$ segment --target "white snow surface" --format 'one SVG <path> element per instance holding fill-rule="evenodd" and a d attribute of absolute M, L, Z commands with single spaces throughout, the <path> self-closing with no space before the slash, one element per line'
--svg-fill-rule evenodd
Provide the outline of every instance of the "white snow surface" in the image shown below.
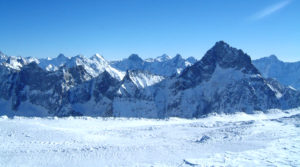
<path fill-rule="evenodd" d="M 137 72 L 137 73 L 130 75 L 130 78 L 135 85 L 139 88 L 144 88 L 155 84 L 161 82 L 164 78 L 164 77 L 157 75 L 140 72 Z"/>
<path fill-rule="evenodd" d="M 146 119 L 104 118 L 79 117 L 53 118 L 33 118 L 19 117 L 9 118 L 5 116 L 0 117 L 0 165 L 5 167 L 16 166 L 47 167 L 68 166 L 72 167 L 85 166 L 198 166 L 300 166 L 300 108 L 286 111 L 271 110 L 266 114 L 260 113 L 249 115 L 242 113 L 231 115 L 212 115 L 206 118 L 188 120 L 188 119 L 171 118 L 166 120 Z"/>

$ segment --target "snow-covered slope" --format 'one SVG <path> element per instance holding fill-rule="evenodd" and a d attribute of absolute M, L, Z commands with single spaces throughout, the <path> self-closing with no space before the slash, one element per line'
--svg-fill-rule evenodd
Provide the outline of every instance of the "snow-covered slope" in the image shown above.
<path fill-rule="evenodd" d="M 123 76 L 124 78 L 125 73 L 117 70 L 109 65 L 109 64 L 101 55 L 97 54 L 96 54 L 90 58 L 85 58 L 85 57 L 80 55 L 73 57 L 68 61 L 67 61 L 65 65 L 70 68 L 70 67 L 79 66 L 83 66 L 86 71 L 92 76 L 95 77 L 102 73 L 102 72 L 107 71 L 110 75 L 119 80 L 122 80 Z"/>
<path fill-rule="evenodd" d="M 87 73 L 93 77 L 95 77 L 102 73 L 102 72 L 106 71 L 119 80 L 121 80 L 125 76 L 125 72 L 120 71 L 110 66 L 109 64 L 101 55 L 97 54 L 89 58 L 80 55 L 76 56 L 70 58 L 63 55 L 64 54 L 60 54 L 55 58 L 44 58 L 38 59 L 29 57 L 27 58 L 17 57 L 11 56 L 7 56 L 2 53 L 0 53 L 0 63 L 5 66 L 12 69 L 21 70 L 22 67 L 32 62 L 34 62 L 39 65 L 38 66 L 47 71 L 56 71 L 60 69 L 61 68 L 72 68 L 76 66 L 81 66 L 85 69 Z"/>
<path fill-rule="evenodd" d="M 38 63 L 40 67 L 47 70 L 48 71 L 54 71 L 58 70 L 58 69 L 66 64 L 66 63 L 71 59 L 67 57 L 62 54 L 60 54 L 55 58 L 43 58 L 39 59 L 39 63 Z"/>
<path fill-rule="evenodd" d="M 2 66 L 6 66 L 8 68 L 16 70 L 20 70 L 23 66 L 28 64 L 32 62 L 37 62 L 38 64 L 39 60 L 38 59 L 29 57 L 25 58 L 21 57 L 9 56 L 6 55 L 1 52 L 0 53 L 0 65 Z"/>
<path fill-rule="evenodd" d="M 194 59 L 196 58 L 190 57 L 186 59 L 182 58 L 179 54 L 172 58 L 168 57 L 170 56 L 164 55 L 160 56 L 154 59 L 148 59 L 144 60 L 141 58 L 136 54 L 133 54 L 127 58 L 120 61 L 114 61 L 110 62 L 111 66 L 112 66 L 122 71 L 131 70 L 140 70 L 147 71 L 151 73 L 163 76 L 170 76 L 180 74 L 182 70 L 189 66 L 193 64 L 198 60 Z"/>
<path fill-rule="evenodd" d="M 178 77 L 163 82 L 164 86 L 157 91 L 157 100 L 160 110 L 164 111 L 164 115 L 186 117 L 198 117 L 211 112 L 232 113 L 239 111 L 250 113 L 252 113 L 256 110 L 264 111 L 271 108 L 282 108 L 286 99 L 282 99 L 285 92 L 280 90 L 271 89 L 267 81 L 262 77 L 257 69 L 252 65 L 250 57 L 242 51 L 231 47 L 222 41 L 215 44 L 205 55 L 202 59 L 191 66 L 186 68 Z M 295 99 L 299 99 L 299 93 L 295 92 L 294 97 L 290 97 L 289 100 L 295 102 L 296 107 L 300 105 Z M 283 94 L 281 97 L 276 96 L 279 91 Z"/>
<path fill-rule="evenodd" d="M 258 113 L 251 115 L 240 113 L 232 115 L 216 115 L 205 118 L 188 120 L 176 118 L 172 118 L 164 120 L 150 119 L 96 118 L 87 117 L 49 118 L 32 118 L 16 117 L 12 119 L 5 117 L 0 117 L 0 166 L 7 167 L 23 166 L 38 167 L 47 167 L 62 166 L 66 167 L 103 166 L 119 167 L 124 166 L 167 166 L 174 167 L 228 166 L 300 166 L 300 109 L 295 110 L 279 111 L 270 110 L 268 114 Z"/>
<path fill-rule="evenodd" d="M 154 85 L 155 84 L 161 82 L 164 78 L 164 77 L 157 75 L 152 74 L 147 72 L 137 71 L 127 71 L 126 75 L 126 79 L 125 82 L 129 81 L 133 83 L 138 89 L 143 88 Z"/>
<path fill-rule="evenodd" d="M 111 67 L 107 61 L 100 55 L 96 54 L 89 58 L 87 58 L 81 55 L 78 55 L 70 58 L 66 57 L 62 54 L 61 53 L 58 57 L 51 59 L 50 58 L 44 59 L 40 59 L 39 62 L 41 63 L 38 63 L 40 67 L 47 70 L 48 71 L 55 71 L 62 67 L 72 68 L 73 67 L 78 66 L 82 66 L 92 77 L 96 77 L 97 76 L 103 72 L 106 71 L 112 75 L 114 77 L 120 80 L 124 77 L 125 73 L 117 70 L 116 69 Z"/>
<path fill-rule="evenodd" d="M 164 77 L 139 70 L 127 70 L 125 77 L 118 77 L 119 73 L 113 68 L 100 56 L 96 55 L 88 59 L 80 56 L 70 58 L 59 57 L 68 61 L 56 70 L 48 70 L 41 68 L 40 63 L 35 61 L 16 69 L 1 65 L 0 70 L 1 79 L 0 86 L 0 93 L 1 105 L 6 107 L 0 111 L 0 115 L 16 115 L 27 116 L 26 112 L 37 111 L 37 116 L 44 115 L 53 115 L 60 116 L 75 115 L 136 117 L 161 118 L 174 116 L 187 118 L 200 117 L 213 112 L 220 113 L 231 113 L 240 112 L 253 113 L 257 110 L 266 111 L 273 108 L 288 109 L 300 106 L 300 92 L 290 87 L 285 87 L 272 80 L 264 78 L 252 63 L 250 57 L 241 50 L 236 49 L 221 41 L 215 44 L 204 56 L 200 61 L 186 67 L 180 74 L 169 77 Z M 178 56 L 172 59 L 164 56 L 150 62 L 154 62 L 181 62 L 182 58 Z M 132 54 L 129 61 L 134 60 L 136 64 L 129 64 L 133 66 L 147 62 Z M 28 107 L 28 111 L 21 110 Z"/>
<path fill-rule="evenodd" d="M 294 62 L 292 63 L 284 62 L 278 59 L 275 55 L 271 55 L 271 56 L 259 59 L 253 61 L 253 63 L 256 67 L 262 74 L 264 77 L 268 77 L 273 78 L 277 80 L 282 84 L 287 86 L 291 86 L 297 89 L 300 89 L 300 62 Z"/>

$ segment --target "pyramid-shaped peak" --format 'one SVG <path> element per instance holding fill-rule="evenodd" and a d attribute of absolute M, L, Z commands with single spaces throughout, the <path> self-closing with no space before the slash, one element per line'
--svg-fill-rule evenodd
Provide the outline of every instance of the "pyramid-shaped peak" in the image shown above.
<path fill-rule="evenodd" d="M 180 54 L 176 54 L 176 56 L 172 59 L 182 59 L 182 56 Z"/>
<path fill-rule="evenodd" d="M 201 61 L 205 64 L 210 63 L 216 63 L 220 65 L 221 66 L 227 67 L 240 66 L 247 66 L 251 64 L 251 58 L 245 53 L 242 50 L 231 47 L 231 46 L 223 41 L 219 41 L 208 51 L 202 59 Z"/>
<path fill-rule="evenodd" d="M 166 61 L 170 59 L 170 58 L 167 54 L 163 54 L 163 55 L 157 57 L 156 60 L 161 61 Z"/>
<path fill-rule="evenodd" d="M 225 42 L 221 40 L 222 41 L 219 41 L 215 43 L 215 47 L 230 47 L 228 46 L 230 45 Z"/>
<path fill-rule="evenodd" d="M 206 69 L 206 68 L 214 70 L 213 69 L 217 66 L 218 66 L 224 69 L 227 68 L 233 68 L 239 70 L 240 70 L 244 73 L 253 74 L 259 74 L 258 70 L 256 69 L 252 63 L 250 56 L 249 56 L 241 50 L 232 47 L 228 44 L 223 41 L 219 41 L 209 50 L 207 52 L 202 59 L 194 64 L 191 68 L 195 68 Z M 209 67 L 213 67 L 211 68 L 207 68 Z"/>
<path fill-rule="evenodd" d="M 59 59 L 67 59 L 67 58 L 64 54 L 60 53 L 57 57 Z"/>
<path fill-rule="evenodd" d="M 139 54 L 131 54 L 128 58 L 129 60 L 136 61 L 143 61 L 143 59 L 142 58 L 137 55 Z"/>
<path fill-rule="evenodd" d="M 101 61 L 105 61 L 104 57 L 97 53 L 95 54 L 90 58 L 95 59 Z"/>

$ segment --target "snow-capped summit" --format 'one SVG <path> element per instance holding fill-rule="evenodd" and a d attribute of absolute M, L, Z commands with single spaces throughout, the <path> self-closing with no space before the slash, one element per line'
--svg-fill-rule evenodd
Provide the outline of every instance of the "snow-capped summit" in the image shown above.
<path fill-rule="evenodd" d="M 76 55 L 78 56 L 73 57 L 68 61 L 65 64 L 66 67 L 71 68 L 69 67 L 79 66 L 83 66 L 83 67 L 91 76 L 95 77 L 102 73 L 102 72 L 106 71 L 112 75 L 114 77 L 120 80 L 124 77 L 125 73 L 123 72 L 121 72 L 111 67 L 107 61 L 101 56 L 98 54 L 96 54 L 90 58 L 87 58 L 81 55 Z"/>
<path fill-rule="evenodd" d="M 282 99 L 286 91 L 278 90 L 270 85 L 260 74 L 251 62 L 250 57 L 241 50 L 236 49 L 221 41 L 215 44 L 204 56 L 202 59 L 191 66 L 186 68 L 179 76 L 167 84 L 170 92 L 159 96 L 171 97 L 162 103 L 168 103 L 167 115 L 176 116 L 181 115 L 185 115 L 185 117 L 196 117 L 211 112 L 221 112 L 230 113 L 240 111 L 251 113 L 256 110 L 260 110 L 264 111 L 271 108 L 281 108 L 285 104 L 287 99 Z M 299 98 L 297 93 L 295 93 L 292 99 Z M 296 100 L 293 103 L 299 107 L 300 102 L 295 102 Z M 161 92 L 169 92 L 167 91 L 158 91 Z M 280 92 L 281 96 L 278 96 Z"/>
<path fill-rule="evenodd" d="M 4 55 L 3 58 L 2 56 L 0 61 L 1 61 L 3 65 L 9 68 L 16 70 L 20 70 L 23 66 L 28 64 L 34 61 L 34 62 L 38 62 L 38 60 L 33 58 L 25 58 L 21 57 L 9 56 Z"/>
<path fill-rule="evenodd" d="M 148 59 L 144 60 L 142 59 L 137 55 L 133 54 L 128 58 L 121 61 L 114 61 L 110 62 L 111 66 L 122 71 L 131 70 L 138 70 L 147 71 L 154 74 L 163 76 L 167 76 L 167 77 L 181 73 L 182 70 L 188 66 L 192 65 L 195 61 L 195 59 L 193 58 L 189 58 L 189 60 L 182 58 L 182 56 L 178 54 L 175 57 L 171 58 L 167 55 L 165 54 L 154 59 Z"/>
<path fill-rule="evenodd" d="M 153 60 L 155 60 L 161 62 L 170 60 L 171 58 L 166 54 L 162 54 L 164 55 L 159 56 Z"/>
<path fill-rule="evenodd" d="M 33 116 L 39 116 L 41 111 L 46 115 L 64 116 L 71 115 L 139 117 L 161 118 L 174 116 L 188 118 L 199 117 L 213 112 L 220 113 L 229 113 L 240 112 L 253 113 L 257 110 L 266 111 L 273 108 L 288 109 L 300 106 L 300 92 L 290 87 L 284 86 L 273 80 L 264 78 L 252 63 L 250 57 L 241 50 L 232 47 L 220 40 L 204 56 L 201 60 L 189 65 L 186 60 L 177 54 L 174 58 L 157 61 L 145 61 L 136 55 L 132 55 L 128 58 L 117 62 L 110 62 L 116 67 L 123 68 L 128 70 L 120 71 L 114 68 L 101 56 L 97 54 L 89 58 L 80 55 L 70 58 L 61 55 L 53 59 L 45 59 L 43 63 L 59 66 L 54 70 L 48 70 L 42 67 L 39 61 L 30 62 L 27 58 L 9 57 L 0 66 L 0 103 L 7 107 L 0 110 L 0 114 L 21 115 L 26 116 L 26 112 L 19 112 L 30 110 Z M 7 65 L 12 65 L 19 68 L 14 70 Z M 127 68 L 137 68 L 137 70 L 131 70 Z"/>
<path fill-rule="evenodd" d="M 91 57 L 92 60 L 96 60 L 100 62 L 106 62 L 106 61 L 102 55 L 101 57 L 101 55 L 97 53 L 95 54 Z"/>
<path fill-rule="evenodd" d="M 55 71 L 57 70 L 62 66 L 68 61 L 69 61 L 70 58 L 67 57 L 63 54 L 59 54 L 57 57 L 53 58 L 43 58 L 39 59 L 39 63 L 38 63 L 40 67 L 47 70 L 48 71 Z"/>
<path fill-rule="evenodd" d="M 55 58 L 39 59 L 38 63 L 40 67 L 48 71 L 56 71 L 60 69 L 61 68 L 72 68 L 78 66 L 83 66 L 83 67 L 87 72 L 87 73 L 93 77 L 95 77 L 106 70 L 107 71 L 114 77 L 115 77 L 120 80 L 122 79 L 125 74 L 124 72 L 121 72 L 111 67 L 107 61 L 99 54 L 96 54 L 89 58 L 84 57 L 86 56 L 81 55 L 77 55 L 73 57 L 69 58 L 62 54 L 60 54 Z"/>

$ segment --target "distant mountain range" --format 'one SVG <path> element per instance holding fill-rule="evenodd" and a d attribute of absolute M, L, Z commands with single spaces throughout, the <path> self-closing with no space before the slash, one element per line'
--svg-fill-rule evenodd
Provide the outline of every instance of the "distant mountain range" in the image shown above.
<path fill-rule="evenodd" d="M 282 84 L 286 86 L 291 86 L 299 90 L 300 90 L 300 61 L 291 63 L 289 62 L 284 62 L 278 59 L 275 55 L 271 55 L 271 56 L 259 59 L 253 61 L 253 63 L 256 67 L 262 74 L 264 77 L 273 78 L 277 80 Z"/>
<path fill-rule="evenodd" d="M 154 74 L 165 76 L 170 76 L 180 74 L 182 70 L 189 66 L 193 64 L 197 61 L 194 57 L 190 57 L 186 59 L 182 58 L 178 53 L 175 57 L 171 58 L 167 55 L 163 55 L 154 59 L 148 59 L 144 60 L 141 58 L 136 54 L 133 54 L 127 58 L 120 61 L 114 61 L 110 62 L 111 66 L 122 71 L 133 70 L 138 70 L 147 71 Z"/>
<path fill-rule="evenodd" d="M 289 86 L 289 83 L 280 84 L 282 78 L 270 75 L 270 72 L 263 71 L 265 65 L 259 60 L 251 61 L 250 57 L 241 50 L 233 48 L 223 41 L 219 41 L 198 61 L 192 57 L 185 59 L 178 55 L 172 58 L 165 55 L 152 59 L 143 60 L 138 55 L 134 54 L 123 60 L 108 62 L 101 56 L 97 54 L 89 58 L 83 56 L 67 57 L 61 54 L 57 57 L 52 59 L 44 59 L 13 57 L 0 53 L 0 104 L 1 108 L 0 115 L 43 116 L 65 116 L 74 115 L 129 117 L 163 118 L 175 116 L 187 118 L 200 117 L 213 112 L 218 113 L 228 113 L 241 112 L 252 113 L 256 111 L 266 111 L 273 108 L 288 109 L 300 106 L 300 92 Z"/>

